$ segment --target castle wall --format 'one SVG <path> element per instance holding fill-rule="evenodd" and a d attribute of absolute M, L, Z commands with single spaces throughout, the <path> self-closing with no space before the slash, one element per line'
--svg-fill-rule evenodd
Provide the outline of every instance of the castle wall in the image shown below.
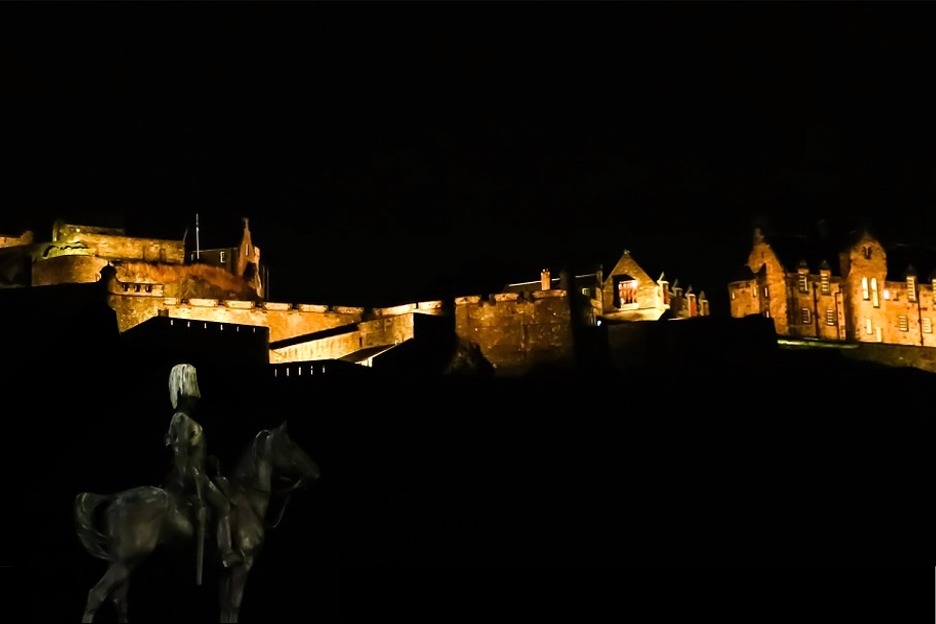
<path fill-rule="evenodd" d="M 73 245 L 77 243 L 87 248 L 88 253 L 105 259 L 136 260 L 174 264 L 183 264 L 185 259 L 184 241 L 180 240 L 171 240 L 133 237 L 90 232 L 80 226 L 66 226 L 72 229 L 60 229 L 58 238 L 54 241 L 53 245 Z"/>
<path fill-rule="evenodd" d="M 32 244 L 34 241 L 34 232 L 28 230 L 19 236 L 4 236 L 0 235 L 0 248 L 28 245 Z"/>
<path fill-rule="evenodd" d="M 757 279 L 743 280 L 730 283 L 728 287 L 730 306 L 730 313 L 733 318 L 740 318 L 746 316 L 760 314 L 760 298 L 757 297 L 758 289 Z"/>
<path fill-rule="evenodd" d="M 270 363 L 299 362 L 328 359 L 337 359 L 360 348 L 361 340 L 361 332 L 356 329 L 352 329 L 346 333 L 335 336 L 331 336 L 284 347 L 270 351 Z"/>
<path fill-rule="evenodd" d="M 846 339 L 845 324 L 844 293 L 846 286 L 840 279 L 830 280 L 829 294 L 821 294 L 821 275 L 808 275 L 806 294 L 800 291 L 798 285 L 798 273 L 787 273 L 786 288 L 790 295 L 789 306 L 790 315 L 787 325 L 788 329 L 785 335 L 793 337 L 826 339 L 831 340 L 842 340 Z M 803 323 L 803 308 L 809 309 L 809 323 Z M 828 325 L 828 311 L 831 311 L 834 324 Z"/>
<path fill-rule="evenodd" d="M 117 317 L 118 331 L 122 333 L 158 315 L 164 308 L 162 300 L 158 298 L 145 296 L 137 296 L 109 293 L 108 298 L 108 304 L 115 312 Z"/>
<path fill-rule="evenodd" d="M 498 374 L 523 373 L 536 364 L 558 363 L 569 360 L 572 356 L 573 342 L 567 293 L 560 290 L 536 291 L 523 300 L 515 293 L 501 293 L 485 299 L 478 296 L 460 297 L 455 300 L 455 327 L 457 337 L 478 344 L 484 357 L 498 369 Z"/>
<path fill-rule="evenodd" d="M 333 307 L 303 304 L 293 305 L 288 303 L 266 302 L 256 305 L 252 302 L 221 301 L 213 300 L 189 300 L 189 302 L 177 303 L 166 302 L 165 306 L 169 317 L 234 323 L 270 327 L 270 341 L 274 342 L 360 321 L 363 314 L 364 309 L 338 306 Z"/>
<path fill-rule="evenodd" d="M 414 313 L 407 313 L 358 323 L 346 333 L 314 339 L 308 341 L 271 350 L 270 362 L 295 362 L 325 359 L 337 359 L 363 348 L 401 343 L 414 337 Z"/>
<path fill-rule="evenodd" d="M 90 255 L 64 255 L 33 262 L 31 272 L 32 278 L 30 283 L 34 286 L 42 286 L 72 283 L 86 283 L 97 282 L 100 278 L 100 270 L 108 264 L 107 260 Z"/>

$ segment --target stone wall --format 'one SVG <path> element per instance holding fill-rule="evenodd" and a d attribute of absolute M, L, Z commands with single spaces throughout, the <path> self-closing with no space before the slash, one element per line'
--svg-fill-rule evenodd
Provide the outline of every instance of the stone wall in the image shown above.
<path fill-rule="evenodd" d="M 90 255 L 64 255 L 33 262 L 31 272 L 32 278 L 30 283 L 34 286 L 43 286 L 76 283 L 84 283 L 97 282 L 100 278 L 100 270 L 108 264 L 107 260 Z"/>
<path fill-rule="evenodd" d="M 34 232 L 28 230 L 18 236 L 10 236 L 0 235 L 0 248 L 9 247 L 28 245 L 32 244 L 34 241 Z"/>
<path fill-rule="evenodd" d="M 869 279 L 876 278 L 879 284 L 883 285 L 886 275 L 886 255 L 882 246 L 873 238 L 865 236 L 847 251 L 847 261 L 842 263 L 847 267 L 845 298 L 847 313 L 846 319 L 849 337 L 857 341 L 878 342 L 878 328 L 882 334 L 886 320 L 883 310 L 874 307 L 873 301 L 863 299 L 862 277 Z M 871 319 L 871 334 L 866 331 L 866 322 Z M 870 258 L 863 253 L 865 246 L 870 251 Z"/>
<path fill-rule="evenodd" d="M 348 331 L 319 337 L 311 336 L 310 340 L 276 348 L 270 355 L 271 362 L 294 362 L 325 359 L 337 359 L 361 349 L 378 346 L 399 344 L 414 337 L 414 313 L 405 313 L 394 316 L 384 316 L 380 318 L 348 325 Z"/>
<path fill-rule="evenodd" d="M 160 262 L 170 264 L 182 264 L 185 260 L 184 242 L 180 240 L 173 240 L 133 237 L 91 231 L 85 226 L 65 226 L 63 230 L 59 228 L 57 237 L 50 245 L 54 247 L 79 245 L 86 249 L 88 253 L 102 258 L 118 260 L 139 260 L 149 262 Z"/>
<path fill-rule="evenodd" d="M 484 357 L 496 367 L 498 374 L 522 373 L 539 364 L 563 363 L 573 357 L 573 339 L 567 293 L 561 290 L 536 291 L 523 299 L 516 293 L 500 293 L 485 299 L 479 296 L 460 297 L 455 300 L 455 330 L 458 338 L 478 344 Z"/>
<path fill-rule="evenodd" d="M 756 274 L 765 266 L 765 274 L 763 281 L 759 280 L 759 287 L 758 298 L 766 296 L 766 300 L 760 303 L 761 310 L 767 310 L 774 323 L 777 335 L 788 335 L 790 330 L 789 324 L 787 283 L 785 277 L 786 271 L 773 250 L 765 240 L 760 239 L 755 241 L 748 260 L 748 266 Z"/>

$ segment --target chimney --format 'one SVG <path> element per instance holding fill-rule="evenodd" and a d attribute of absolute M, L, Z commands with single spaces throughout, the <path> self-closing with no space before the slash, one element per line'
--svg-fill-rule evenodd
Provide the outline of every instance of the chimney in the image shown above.
<path fill-rule="evenodd" d="M 550 272 L 549 269 L 543 269 L 541 272 L 541 290 L 550 290 L 551 282 Z"/>

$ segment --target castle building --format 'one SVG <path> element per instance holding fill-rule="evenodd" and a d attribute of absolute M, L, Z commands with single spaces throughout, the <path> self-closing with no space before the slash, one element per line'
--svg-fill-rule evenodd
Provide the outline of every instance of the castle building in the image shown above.
<path fill-rule="evenodd" d="M 772 319 L 778 335 L 793 338 L 876 343 L 936 348 L 936 301 L 936 250 L 900 245 L 886 246 L 865 229 L 838 244 L 826 238 L 815 240 L 805 236 L 765 235 L 761 229 L 755 229 L 751 252 L 741 274 L 728 285 L 732 317 L 761 315 Z"/>
<path fill-rule="evenodd" d="M 267 362 L 288 376 L 291 365 L 329 360 L 376 368 L 418 357 L 423 361 L 435 360 L 442 369 L 445 365 L 427 344 L 478 354 L 495 369 L 504 374 L 522 373 L 540 365 L 565 365 L 573 362 L 581 337 L 579 330 L 608 325 L 709 316 L 708 299 L 663 278 L 653 280 L 626 249 L 607 276 L 601 270 L 576 276 L 563 272 L 556 278 L 545 268 L 537 281 L 509 283 L 498 293 L 457 297 L 452 302 L 424 301 L 382 308 L 268 301 L 265 297 L 268 279 L 246 218 L 239 246 L 185 252 L 185 241 L 132 237 L 122 229 L 56 222 L 50 241 L 36 242 L 30 231 L 20 236 L 0 238 L 0 274 L 7 276 L 3 286 L 41 288 L 102 282 L 108 306 L 116 312 L 117 330 L 141 344 L 150 341 L 199 341 L 205 345 L 249 344 L 251 353 L 261 349 Z M 306 369 L 296 366 L 295 375 Z"/>

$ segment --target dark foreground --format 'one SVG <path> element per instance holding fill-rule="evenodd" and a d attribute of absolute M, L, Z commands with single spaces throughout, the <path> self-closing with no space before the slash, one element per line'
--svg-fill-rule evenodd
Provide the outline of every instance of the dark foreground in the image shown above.
<path fill-rule="evenodd" d="M 335 621 L 345 605 L 362 599 L 348 579 L 354 564 L 538 564 L 543 563 L 672 564 L 905 563 L 914 555 L 925 495 L 922 446 L 928 441 L 936 375 L 838 361 L 834 355 L 777 354 L 750 366 L 722 366 L 716 358 L 676 370 L 647 373 L 542 376 L 520 380 L 339 377 L 279 386 L 254 370 L 208 361 L 198 363 L 204 400 L 200 409 L 210 447 L 228 467 L 257 430 L 287 420 L 292 437 L 322 465 L 322 480 L 293 496 L 248 581 L 241 621 Z M 103 572 L 106 564 L 84 553 L 72 530 L 72 500 L 79 491 L 113 492 L 138 485 L 161 483 L 170 459 L 161 441 L 170 416 L 165 377 L 172 362 L 148 360 L 116 347 L 86 356 L 79 366 L 63 360 L 41 369 L 34 362 L 25 370 L 42 377 L 35 390 L 17 397 L 14 413 L 24 414 L 17 436 L 30 451 L 20 465 L 27 494 L 17 512 L 28 521 L 32 541 L 15 540 L 11 547 L 22 566 L 32 621 L 79 621 L 87 591 Z M 208 567 L 204 587 L 194 586 L 194 551 L 188 547 L 160 550 L 137 571 L 130 584 L 131 621 L 216 621 L 215 569 Z M 112 611 L 103 607 L 98 621 L 113 621 Z"/>

